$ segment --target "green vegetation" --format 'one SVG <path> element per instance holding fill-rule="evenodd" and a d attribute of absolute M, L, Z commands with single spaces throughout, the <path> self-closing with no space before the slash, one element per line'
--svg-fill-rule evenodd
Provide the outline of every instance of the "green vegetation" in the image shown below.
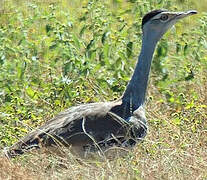
<path fill-rule="evenodd" d="M 113 159 L 78 160 L 67 151 L 64 157 L 55 156 L 50 154 L 31 154 L 16 158 L 12 165 L 2 156 L 0 164 L 0 179 L 7 179 L 124 179 L 207 179 L 207 173 L 207 81 L 207 3 L 203 0 L 198 1 L 168 0 L 143 1 L 139 0 L 69 0 L 41 0 L 1 0 L 0 5 L 0 149 L 9 146 L 34 128 L 51 118 L 61 111 L 75 104 L 114 100 L 121 96 L 133 71 L 141 45 L 141 17 L 147 12 L 153 9 L 163 8 L 177 11 L 193 9 L 199 10 L 199 14 L 183 20 L 164 36 L 157 48 L 153 62 L 146 106 L 150 129 L 145 141 L 123 156 L 118 155 Z"/>

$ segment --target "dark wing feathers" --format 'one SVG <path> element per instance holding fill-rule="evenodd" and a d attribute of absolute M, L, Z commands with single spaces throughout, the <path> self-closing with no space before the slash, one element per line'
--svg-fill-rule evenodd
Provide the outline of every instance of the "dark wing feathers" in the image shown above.
<path fill-rule="evenodd" d="M 7 155 L 11 157 L 21 154 L 33 148 L 39 148 L 42 146 L 49 146 L 54 145 L 59 143 L 65 145 L 79 146 L 84 151 L 84 147 L 93 146 L 96 144 L 102 146 L 106 144 L 117 143 L 118 141 L 123 142 L 130 138 L 128 137 L 130 129 L 132 125 L 122 119 L 119 114 L 120 108 L 124 108 L 121 105 L 123 101 L 115 101 L 117 102 L 103 103 L 96 103 L 86 104 L 78 106 L 72 107 L 62 112 L 52 119 L 47 122 L 42 126 L 27 135 L 8 150 Z M 111 111 L 116 108 L 115 112 Z"/>

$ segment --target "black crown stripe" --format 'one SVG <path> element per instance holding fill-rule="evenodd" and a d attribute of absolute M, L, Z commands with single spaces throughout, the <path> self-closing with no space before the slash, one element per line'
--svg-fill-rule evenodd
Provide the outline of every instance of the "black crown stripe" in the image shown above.
<path fill-rule="evenodd" d="M 154 10 L 144 15 L 144 16 L 142 20 L 142 28 L 143 26 L 143 25 L 147 22 L 153 17 L 160 13 L 164 12 L 167 10 L 163 10 L 159 9 L 160 10 Z"/>

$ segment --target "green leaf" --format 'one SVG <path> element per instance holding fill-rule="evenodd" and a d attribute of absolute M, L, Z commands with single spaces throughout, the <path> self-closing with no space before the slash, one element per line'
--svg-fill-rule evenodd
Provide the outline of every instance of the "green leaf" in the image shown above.
<path fill-rule="evenodd" d="M 127 49 L 126 47 L 127 52 L 127 56 L 128 58 L 131 57 L 132 54 L 133 42 L 128 42 L 127 45 Z"/>

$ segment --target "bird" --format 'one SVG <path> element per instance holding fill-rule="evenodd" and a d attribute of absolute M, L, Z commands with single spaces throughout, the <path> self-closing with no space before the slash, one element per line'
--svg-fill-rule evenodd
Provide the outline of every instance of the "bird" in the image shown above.
<path fill-rule="evenodd" d="M 157 44 L 164 34 L 179 20 L 191 15 L 197 14 L 197 11 L 192 10 L 181 12 L 173 12 L 163 9 L 157 9 L 145 14 L 142 19 L 141 30 L 142 28 L 142 40 L 141 51 L 139 55 L 135 69 L 122 96 L 118 100 L 107 102 L 102 102 L 83 104 L 71 107 L 60 113 L 46 123 L 34 130 L 30 132 L 17 142 L 5 150 L 6 156 L 12 158 L 34 149 L 39 149 L 43 147 L 55 147 L 59 145 L 75 147 L 77 149 L 81 152 L 97 151 L 115 146 L 116 147 L 134 147 L 136 143 L 142 141 L 148 133 L 148 125 L 145 113 L 145 103 L 148 81 L 154 52 Z"/>

